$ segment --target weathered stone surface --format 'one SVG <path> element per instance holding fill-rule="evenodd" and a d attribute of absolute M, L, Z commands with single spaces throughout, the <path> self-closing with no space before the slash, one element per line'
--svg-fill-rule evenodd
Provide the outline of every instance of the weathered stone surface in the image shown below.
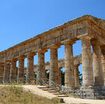
<path fill-rule="evenodd" d="M 102 60 L 102 65 L 103 73 L 104 85 L 105 87 L 105 55 L 102 54 L 101 58 Z"/>
<path fill-rule="evenodd" d="M 74 67 L 74 76 L 75 84 L 75 88 L 79 88 L 79 72 L 78 65 Z"/>
<path fill-rule="evenodd" d="M 73 55 L 72 42 L 69 42 L 65 43 L 65 87 L 69 87 L 73 88 L 75 83 L 74 80 L 74 62 Z"/>
<path fill-rule="evenodd" d="M 3 79 L 4 69 L 4 65 L 0 64 L 0 83 L 3 83 Z"/>
<path fill-rule="evenodd" d="M 34 69 L 34 55 L 33 54 L 29 54 L 28 56 L 27 65 L 26 78 L 26 83 L 31 83 L 32 80 L 32 84 L 35 80 L 35 76 Z"/>
<path fill-rule="evenodd" d="M 93 64 L 94 78 L 94 82 L 95 86 L 103 86 L 104 85 L 104 81 L 103 74 L 102 65 L 101 60 L 102 62 L 101 58 L 101 54 L 102 56 L 101 51 L 100 45 L 95 39 L 92 43 L 93 49 Z"/>
<path fill-rule="evenodd" d="M 23 82 L 24 80 L 24 58 L 22 57 L 20 57 L 19 60 L 18 73 L 17 78 L 17 82 Z"/>
<path fill-rule="evenodd" d="M 40 84 L 45 84 L 46 80 L 46 75 L 45 64 L 45 60 L 44 55 L 45 57 L 45 51 L 40 51 L 38 54 L 38 64 L 37 77 L 36 84 L 42 85 Z"/>
<path fill-rule="evenodd" d="M 49 85 L 52 86 L 55 84 L 53 83 L 60 84 L 61 83 L 60 72 L 58 69 L 58 50 L 57 52 L 58 46 L 57 47 L 55 46 L 51 48 L 50 51 L 50 70 L 49 81 Z"/>
<path fill-rule="evenodd" d="M 17 71 L 16 64 L 16 60 L 12 60 L 12 62 L 10 64 L 10 77 L 9 81 L 13 83 L 16 82 L 17 78 Z"/>
<path fill-rule="evenodd" d="M 96 88 L 98 87 L 92 87 L 85 89 L 76 89 L 72 90 L 69 88 L 67 88 L 63 87 L 62 89 L 62 93 L 66 93 L 76 96 L 74 97 L 78 97 L 84 99 L 105 99 L 105 88 L 100 87 Z"/>
<path fill-rule="evenodd" d="M 3 79 L 3 83 L 8 83 L 9 81 L 10 69 L 10 63 L 5 63 L 4 66 L 4 70 Z"/>
<path fill-rule="evenodd" d="M 92 63 L 91 50 L 91 46 L 90 39 L 87 37 L 83 37 L 82 39 L 81 37 L 82 43 L 82 60 L 83 74 L 83 87 L 85 88 L 91 86 L 93 86 L 93 76 Z"/>

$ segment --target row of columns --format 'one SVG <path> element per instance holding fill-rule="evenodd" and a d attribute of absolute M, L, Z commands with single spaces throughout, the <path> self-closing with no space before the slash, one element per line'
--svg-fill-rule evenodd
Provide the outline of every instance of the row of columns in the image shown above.
<path fill-rule="evenodd" d="M 23 81 L 24 81 L 24 58 L 26 57 L 19 57 L 18 59 L 19 63 L 18 68 L 17 70 L 16 64 L 17 60 L 12 60 L 11 63 L 7 62 L 4 64 L 4 68 L 3 83 L 11 82 L 18 81 L 16 82 Z M 74 79 L 74 70 L 73 55 L 72 44 L 68 43 L 65 43 L 65 71 L 66 69 L 65 74 L 65 86 L 67 87 L 71 87 L 69 86 L 74 87 L 76 82 L 72 81 L 77 79 Z M 53 46 L 50 50 L 50 67 L 49 84 L 51 86 L 55 85 L 53 84 L 55 83 L 59 85 L 61 84 L 61 72 L 59 68 L 58 67 L 58 54 L 57 49 L 58 51 L 59 46 Z M 46 51 L 47 50 L 42 50 L 44 51 L 39 51 L 38 54 L 38 65 L 39 67 L 37 73 L 37 77 L 36 84 L 39 84 L 46 83 L 46 80 L 47 76 L 46 78 L 45 63 L 45 59 L 44 55 Z M 34 55 L 36 54 L 32 54 L 32 53 L 27 56 L 27 62 L 26 79 L 26 83 L 29 83 L 33 81 L 34 83 L 35 74 L 33 68 L 34 70 Z M 78 82 L 77 82 L 79 86 L 79 77 L 77 73 L 77 67 L 75 73 L 76 78 L 78 78 Z M 68 81 L 69 79 L 69 83 Z"/>
<path fill-rule="evenodd" d="M 97 41 L 93 42 L 90 41 L 92 40 L 88 37 L 83 37 L 81 38 L 82 42 L 82 57 L 83 75 L 83 86 L 84 88 L 95 85 L 98 86 L 103 86 L 104 82 L 104 79 L 101 60 L 101 51 L 100 46 Z M 69 41 L 64 43 L 65 47 L 65 87 L 71 87 L 69 88 L 79 87 L 79 82 L 78 67 L 74 66 L 73 51 L 73 46 L 74 42 Z M 8 81 L 8 80 L 11 82 L 15 80 L 17 80 L 17 82 L 21 80 L 22 82 L 24 79 L 24 57 L 20 57 L 18 60 L 19 60 L 19 66 L 17 70 L 16 66 L 16 62 L 17 60 L 13 60 L 11 61 L 11 65 L 7 63 L 4 64 L 4 74 L 3 81 L 4 83 Z M 59 47 L 59 46 L 54 45 L 56 46 L 51 47 L 50 50 L 50 68 L 49 85 L 52 86 L 55 84 L 55 83 L 59 85 L 61 84 L 61 75 L 60 70 L 58 67 L 58 53 L 57 51 Z M 44 57 L 46 50 L 42 50 L 38 52 L 38 64 L 39 68 L 37 72 L 37 79 L 36 84 L 41 84 L 46 83 L 45 61 L 45 57 Z M 32 53 L 27 56 L 27 62 L 26 79 L 26 83 L 30 83 L 35 81 L 34 78 L 35 78 L 34 67 L 34 53 Z M 93 46 L 93 64 L 92 62 L 91 45 Z M 105 69 L 105 59 L 103 62 Z"/>

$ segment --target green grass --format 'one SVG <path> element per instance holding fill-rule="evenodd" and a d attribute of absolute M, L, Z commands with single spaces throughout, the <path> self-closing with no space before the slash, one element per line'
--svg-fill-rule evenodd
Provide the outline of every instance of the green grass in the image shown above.
<path fill-rule="evenodd" d="M 54 99 L 50 100 L 46 98 L 35 95 L 29 92 L 24 91 L 23 89 L 19 87 L 12 86 L 10 87 L 0 87 L 0 104 L 59 104 L 58 101 L 58 99 Z"/>

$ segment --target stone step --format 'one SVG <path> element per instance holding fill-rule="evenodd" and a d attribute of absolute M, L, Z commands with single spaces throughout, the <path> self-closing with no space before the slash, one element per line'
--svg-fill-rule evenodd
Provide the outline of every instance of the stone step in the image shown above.
<path fill-rule="evenodd" d="M 37 87 L 40 89 L 48 89 L 53 90 L 55 88 L 43 87 Z"/>
<path fill-rule="evenodd" d="M 56 90 L 53 88 L 47 88 L 50 90 Z"/>
<path fill-rule="evenodd" d="M 53 90 L 48 90 L 49 93 L 57 93 L 57 91 Z"/>
<path fill-rule="evenodd" d="M 49 88 L 38 88 L 40 89 L 47 90 Z"/>
<path fill-rule="evenodd" d="M 49 87 L 51 88 L 47 87 L 37 87 L 40 89 L 44 91 L 46 91 L 53 94 L 58 96 L 59 97 L 68 97 L 68 96 L 58 92 L 53 88 Z"/>
<path fill-rule="evenodd" d="M 44 91 L 57 91 L 55 89 L 51 89 L 45 88 L 47 89 L 41 89 Z"/>
<path fill-rule="evenodd" d="M 51 94 L 58 95 L 59 95 L 59 93 L 53 93 Z"/>
<path fill-rule="evenodd" d="M 58 97 L 70 97 L 67 95 L 58 95 Z"/>
<path fill-rule="evenodd" d="M 45 88 L 49 88 L 45 86 L 41 87 L 37 87 L 39 88 L 42 89 Z"/>

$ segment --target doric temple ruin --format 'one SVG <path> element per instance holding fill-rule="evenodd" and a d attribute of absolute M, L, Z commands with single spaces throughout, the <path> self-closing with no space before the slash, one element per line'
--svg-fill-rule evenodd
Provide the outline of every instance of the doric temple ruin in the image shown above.
<path fill-rule="evenodd" d="M 79 88 L 79 84 L 78 65 L 82 64 L 83 85 L 80 89 L 82 91 L 86 92 L 86 89 L 91 89 L 92 91 L 89 92 L 95 91 L 98 93 L 96 94 L 100 94 L 99 89 L 104 92 L 105 90 L 104 85 L 105 87 L 105 20 L 94 17 L 89 15 L 86 15 L 70 21 L 59 26 L 49 30 L 32 38 L 18 44 L 8 49 L 1 52 L 0 53 L 0 80 L 2 83 L 6 83 L 10 82 L 11 83 L 15 81 L 17 82 L 21 81 L 22 82 L 25 78 L 25 83 L 32 83 L 32 82 L 39 85 L 46 82 L 46 70 L 50 68 L 49 81 L 49 86 L 53 86 L 55 84 L 60 85 L 61 83 L 61 75 L 60 68 L 64 67 L 65 69 L 65 79 L 64 84 L 65 82 L 64 90 L 67 89 L 71 90 L 77 88 Z M 82 54 L 77 56 L 73 56 L 73 45 L 77 40 L 81 40 L 82 50 Z M 58 48 L 62 45 L 66 46 L 65 47 L 65 58 L 61 60 L 58 60 Z M 45 53 L 49 48 L 50 50 L 50 62 L 46 63 L 45 62 Z M 38 65 L 34 65 L 34 57 L 38 52 Z M 27 66 L 26 71 L 24 65 L 24 60 L 27 56 Z M 36 81 L 34 81 L 35 77 L 35 71 L 37 72 L 37 76 Z M 19 61 L 19 64 L 17 68 L 16 66 L 16 62 Z"/>

